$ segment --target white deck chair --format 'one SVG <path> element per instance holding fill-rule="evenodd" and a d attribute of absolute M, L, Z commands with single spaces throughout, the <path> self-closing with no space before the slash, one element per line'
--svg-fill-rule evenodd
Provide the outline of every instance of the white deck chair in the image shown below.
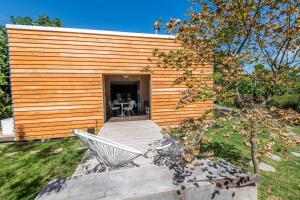
<path fill-rule="evenodd" d="M 76 136 L 80 138 L 83 142 L 89 149 L 92 152 L 99 162 L 107 167 L 106 169 L 123 167 L 129 164 L 134 159 L 139 156 L 143 155 L 143 153 L 142 152 L 130 147 L 105 139 L 101 137 L 97 136 L 78 130 L 74 129 L 73 132 Z"/>
<path fill-rule="evenodd" d="M 126 113 L 127 111 L 127 113 L 129 117 L 131 112 L 133 116 L 134 115 L 133 108 L 134 107 L 136 106 L 136 102 L 134 100 L 130 100 L 129 103 L 128 107 L 124 107 L 123 109 Z"/>
<path fill-rule="evenodd" d="M 116 104 L 111 102 L 112 101 L 108 101 L 109 106 L 110 110 L 110 115 L 111 117 L 114 113 L 115 110 L 118 116 L 119 114 L 120 107 L 118 106 L 113 105 Z"/>

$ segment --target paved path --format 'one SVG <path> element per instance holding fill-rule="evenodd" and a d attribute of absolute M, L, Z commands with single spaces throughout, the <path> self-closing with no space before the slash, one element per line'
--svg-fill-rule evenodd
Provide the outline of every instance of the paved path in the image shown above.
<path fill-rule="evenodd" d="M 138 121 L 117 122 L 105 123 L 99 133 L 101 136 L 108 139 L 125 145 L 136 149 L 146 153 L 151 147 L 149 144 L 151 144 L 158 140 L 162 138 L 162 134 L 160 133 L 161 129 L 157 124 L 150 120 L 142 120 Z M 73 176 L 78 176 L 93 173 L 97 170 L 99 163 L 93 155 L 88 151 L 75 171 Z M 134 164 L 141 165 L 146 165 L 151 163 L 152 161 L 151 159 L 147 159 L 143 157 L 139 157 L 134 160 Z"/>

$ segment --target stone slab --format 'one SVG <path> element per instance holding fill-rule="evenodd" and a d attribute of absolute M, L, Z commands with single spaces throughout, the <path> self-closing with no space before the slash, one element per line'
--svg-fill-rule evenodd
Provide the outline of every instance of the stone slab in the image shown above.
<path fill-rule="evenodd" d="M 267 156 L 269 157 L 269 158 L 275 161 L 281 161 L 282 160 L 281 157 L 278 156 L 273 154 L 271 154 Z"/>
<path fill-rule="evenodd" d="M 300 153 L 296 152 L 291 152 L 294 156 L 299 157 L 300 157 Z"/>
<path fill-rule="evenodd" d="M 266 163 L 262 162 L 260 162 L 259 165 L 259 169 L 265 171 L 272 172 L 276 172 L 276 169 L 272 166 Z M 252 168 L 253 166 L 253 164 L 251 160 L 249 163 Z"/>
<path fill-rule="evenodd" d="M 276 172 L 276 169 L 272 166 L 263 162 L 262 161 L 259 165 L 259 168 L 264 171 L 275 172 Z"/>

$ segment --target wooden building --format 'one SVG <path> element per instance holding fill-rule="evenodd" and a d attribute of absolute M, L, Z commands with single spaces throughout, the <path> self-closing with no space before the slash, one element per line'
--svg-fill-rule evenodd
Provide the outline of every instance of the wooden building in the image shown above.
<path fill-rule="evenodd" d="M 181 91 L 184 90 L 184 85 L 172 86 L 172 82 L 180 72 L 173 70 L 160 69 L 151 74 L 142 71 L 143 67 L 151 64 L 147 58 L 153 58 L 152 53 L 155 48 L 168 51 L 169 50 L 181 48 L 180 44 L 171 37 L 166 35 L 147 34 L 64 28 L 15 25 L 7 25 L 9 40 L 9 49 L 11 69 L 11 79 L 13 103 L 13 112 L 17 139 L 30 139 L 53 138 L 71 136 L 71 129 L 80 129 L 85 130 L 92 127 L 98 131 L 108 119 L 107 114 L 109 110 L 108 101 L 112 101 L 112 91 L 128 87 L 135 88 L 138 101 L 138 111 L 143 114 L 146 102 L 150 108 L 151 120 L 162 126 L 176 125 L 186 118 L 191 117 L 196 117 L 212 106 L 211 102 L 194 103 L 177 110 L 176 106 Z M 212 65 L 200 66 L 208 74 L 212 74 Z"/>

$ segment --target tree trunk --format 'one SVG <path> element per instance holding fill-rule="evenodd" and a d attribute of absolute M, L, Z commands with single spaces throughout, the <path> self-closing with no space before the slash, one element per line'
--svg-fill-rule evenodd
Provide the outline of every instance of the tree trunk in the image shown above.
<path fill-rule="evenodd" d="M 236 91 L 235 90 L 236 94 L 236 99 L 239 105 L 239 107 L 244 107 L 244 101 L 239 91 L 239 89 L 237 85 L 235 89 Z"/>
<path fill-rule="evenodd" d="M 255 140 L 255 136 L 251 136 L 250 140 L 251 148 L 251 157 L 254 169 L 254 173 L 255 173 L 259 176 L 260 176 L 259 165 L 259 163 L 257 159 L 257 145 Z"/>

